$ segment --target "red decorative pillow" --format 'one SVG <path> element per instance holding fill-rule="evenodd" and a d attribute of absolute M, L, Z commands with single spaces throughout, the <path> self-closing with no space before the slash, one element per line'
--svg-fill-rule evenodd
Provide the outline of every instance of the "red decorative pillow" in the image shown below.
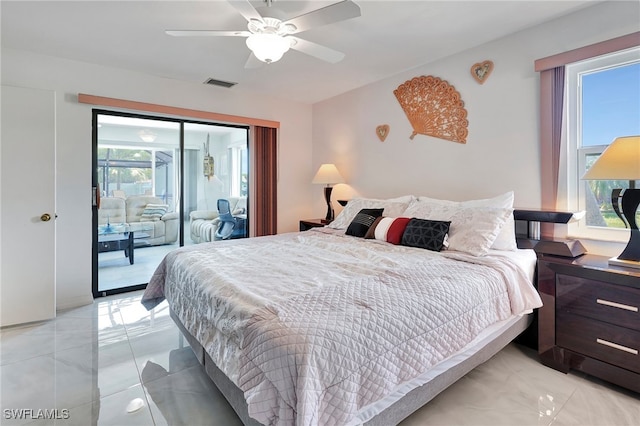
<path fill-rule="evenodd" d="M 411 218 L 400 217 L 395 219 L 389 228 L 387 234 L 387 242 L 395 245 L 399 245 L 401 243 L 404 232 Z"/>

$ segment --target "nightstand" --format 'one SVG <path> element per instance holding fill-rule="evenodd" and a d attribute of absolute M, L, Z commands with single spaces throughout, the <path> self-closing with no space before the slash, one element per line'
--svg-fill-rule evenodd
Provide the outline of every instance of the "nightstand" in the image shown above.
<path fill-rule="evenodd" d="M 544 306 L 538 310 L 538 351 L 543 364 L 566 373 L 571 369 L 578 370 L 640 393 L 640 271 L 621 267 L 609 266 L 606 257 L 590 255 L 585 255 L 575 259 L 560 258 L 553 256 L 540 256 L 538 263 L 538 287 Z"/>
<path fill-rule="evenodd" d="M 318 227 L 322 227 L 328 224 L 324 219 L 308 219 L 306 220 L 300 220 L 299 225 L 299 230 L 302 231 L 306 231 L 312 228 Z"/>

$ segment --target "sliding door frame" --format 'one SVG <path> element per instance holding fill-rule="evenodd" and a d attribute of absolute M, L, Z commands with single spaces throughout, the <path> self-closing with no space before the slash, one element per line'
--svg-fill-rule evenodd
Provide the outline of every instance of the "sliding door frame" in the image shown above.
<path fill-rule="evenodd" d="M 185 182 L 184 175 L 185 159 L 184 132 L 186 123 L 212 126 L 237 128 L 246 130 L 246 137 L 247 155 L 250 159 L 251 151 L 251 126 L 247 125 L 212 122 L 179 117 L 172 117 L 132 112 L 109 110 L 94 108 L 92 112 L 92 188 L 98 188 L 98 115 L 106 115 L 179 123 L 179 168 L 178 175 L 179 181 L 178 185 L 179 195 L 179 231 L 178 241 L 179 247 L 184 247 L 184 225 L 185 215 L 184 211 L 185 203 Z M 97 233 L 98 223 L 98 206 L 95 202 L 92 207 L 92 292 L 94 298 L 127 292 L 145 289 L 148 283 L 135 284 L 130 286 L 100 291 L 98 287 L 98 237 Z M 247 184 L 247 211 L 250 212 L 250 193 L 252 189 L 251 181 L 253 173 L 250 162 L 248 166 L 249 178 Z M 249 219 L 247 225 L 247 236 L 251 235 Z"/>

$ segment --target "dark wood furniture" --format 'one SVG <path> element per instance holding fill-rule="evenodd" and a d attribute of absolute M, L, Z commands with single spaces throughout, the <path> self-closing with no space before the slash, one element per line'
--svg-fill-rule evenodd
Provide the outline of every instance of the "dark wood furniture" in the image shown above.
<path fill-rule="evenodd" d="M 312 228 L 325 226 L 330 222 L 328 222 L 324 219 L 308 219 L 306 220 L 300 220 L 299 225 L 299 230 L 302 231 L 306 231 Z"/>
<path fill-rule="evenodd" d="M 129 262 L 132 266 L 134 263 L 134 249 L 137 247 L 148 246 L 149 244 L 147 240 L 149 234 L 143 232 L 125 231 L 118 232 L 118 230 L 110 231 L 105 231 L 103 230 L 98 232 L 98 253 L 99 253 L 123 250 L 125 257 L 129 258 Z"/>
<path fill-rule="evenodd" d="M 126 258 L 128 257 L 130 265 L 134 264 L 134 231 L 129 232 L 114 233 L 102 234 L 98 234 L 98 253 L 123 250 Z"/>
<path fill-rule="evenodd" d="M 574 259 L 541 255 L 538 264 L 538 287 L 544 306 L 538 310 L 539 331 L 538 350 L 542 363 L 565 373 L 572 369 L 581 371 L 640 393 L 640 271 L 608 265 L 608 258 L 588 254 Z"/>
<path fill-rule="evenodd" d="M 567 224 L 575 215 L 571 212 L 565 212 L 542 210 L 526 210 L 516 209 L 513 213 L 516 224 L 516 233 L 518 240 L 518 248 L 535 250 L 539 254 L 547 254 L 565 257 L 576 257 L 586 253 L 586 249 L 582 245 L 579 240 L 555 239 L 541 238 L 541 226 L 548 226 L 551 224 Z M 525 233 L 518 230 L 518 223 L 526 223 Z"/>

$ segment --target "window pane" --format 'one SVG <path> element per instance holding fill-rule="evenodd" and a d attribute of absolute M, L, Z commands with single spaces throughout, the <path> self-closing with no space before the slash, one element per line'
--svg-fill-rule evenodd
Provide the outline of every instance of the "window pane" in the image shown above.
<path fill-rule="evenodd" d="M 98 176 L 99 182 L 105 196 L 119 196 L 124 197 L 132 195 L 140 195 L 152 190 L 152 170 L 151 151 L 135 148 L 108 148 L 98 147 L 98 163 L 99 171 Z"/>
<path fill-rule="evenodd" d="M 582 130 L 582 146 L 608 145 L 616 138 L 620 136 L 640 135 L 640 73 L 640 62 L 583 74 L 581 79 L 582 95 L 581 116 Z"/>
<path fill-rule="evenodd" d="M 625 189 L 629 187 L 629 182 L 624 180 L 590 180 L 585 182 L 586 188 L 586 220 L 588 226 L 610 227 L 617 228 L 625 228 L 624 223 L 616 214 L 613 208 L 611 196 L 614 189 L 618 188 Z M 599 154 L 586 154 L 587 171 L 599 156 Z"/>

